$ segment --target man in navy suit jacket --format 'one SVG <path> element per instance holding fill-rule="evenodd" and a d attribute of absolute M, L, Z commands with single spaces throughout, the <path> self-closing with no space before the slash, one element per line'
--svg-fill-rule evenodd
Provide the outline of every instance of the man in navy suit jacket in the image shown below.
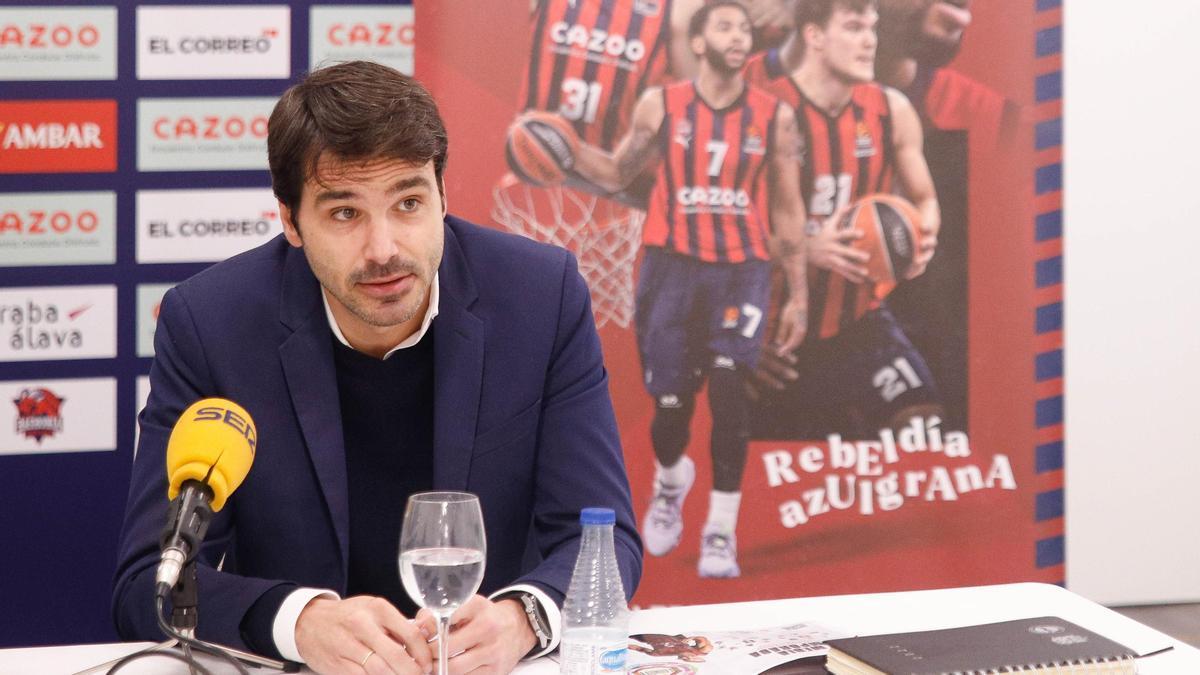
<path fill-rule="evenodd" d="M 316 71 L 281 97 L 270 120 L 268 139 L 273 188 L 280 202 L 284 236 L 202 272 L 165 294 L 156 334 L 150 398 L 140 418 L 141 440 L 133 471 L 113 598 L 114 620 L 126 639 L 157 639 L 153 580 L 166 508 L 165 447 L 181 411 L 200 398 L 220 395 L 244 406 L 256 422 L 259 436 L 254 465 L 243 484 L 214 519 L 199 556 L 199 638 L 301 660 L 320 672 L 422 672 L 431 665 L 429 615 L 406 621 L 397 563 L 400 518 L 409 493 L 431 489 L 469 490 L 481 499 L 488 545 L 483 592 L 458 610 L 449 643 L 451 670 L 459 673 L 483 666 L 507 673 L 521 657 L 550 651 L 558 641 L 557 619 L 580 542 L 579 510 L 590 505 L 616 510 L 616 552 L 626 593 L 631 596 L 641 573 L 641 550 L 589 296 L 570 253 L 447 217 L 443 175 L 446 133 L 431 97 L 415 81 L 381 65 L 353 62 Z M 539 619 L 550 624 L 550 642 L 535 634 Z"/>

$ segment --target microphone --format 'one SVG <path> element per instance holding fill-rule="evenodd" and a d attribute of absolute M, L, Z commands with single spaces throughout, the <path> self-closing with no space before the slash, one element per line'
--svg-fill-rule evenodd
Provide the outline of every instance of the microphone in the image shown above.
<path fill-rule="evenodd" d="M 166 461 L 170 504 L 167 522 L 160 540 L 162 555 L 156 575 L 157 594 L 164 597 L 178 582 L 183 567 L 194 560 L 214 513 L 222 509 L 231 493 L 240 486 L 250 469 L 256 448 L 257 432 L 250 415 L 239 405 L 224 398 L 207 398 L 194 403 L 183 412 L 173 429 L 168 442 Z"/>

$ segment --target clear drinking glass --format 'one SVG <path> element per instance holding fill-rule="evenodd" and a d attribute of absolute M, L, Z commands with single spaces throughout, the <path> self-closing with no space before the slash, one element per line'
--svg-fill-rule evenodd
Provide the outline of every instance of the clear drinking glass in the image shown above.
<path fill-rule="evenodd" d="M 448 666 L 447 639 L 450 618 L 454 611 L 476 593 L 483 578 L 486 554 L 486 542 L 479 499 L 471 493 L 442 491 L 416 493 L 409 497 L 404 516 L 400 544 L 399 566 L 401 579 L 406 592 L 418 605 L 432 611 L 438 622 L 438 674 L 446 675 Z"/>

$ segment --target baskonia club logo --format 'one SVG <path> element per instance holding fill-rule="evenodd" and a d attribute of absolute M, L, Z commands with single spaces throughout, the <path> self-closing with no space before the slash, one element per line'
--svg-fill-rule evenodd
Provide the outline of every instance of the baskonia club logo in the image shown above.
<path fill-rule="evenodd" d="M 51 437 L 63 429 L 63 421 L 61 410 L 64 399 L 45 388 L 30 388 L 22 390 L 18 397 L 14 400 L 18 413 L 16 424 L 17 433 L 36 440 L 39 444 L 47 437 Z"/>

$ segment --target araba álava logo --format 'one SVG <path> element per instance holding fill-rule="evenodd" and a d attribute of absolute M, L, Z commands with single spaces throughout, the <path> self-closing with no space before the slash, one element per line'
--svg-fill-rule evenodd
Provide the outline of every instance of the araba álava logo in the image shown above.
<path fill-rule="evenodd" d="M 8 305 L 0 304 L 0 329 L 8 333 L 8 345 L 13 352 L 33 351 L 68 348 L 78 349 L 83 347 L 83 332 L 69 325 L 93 307 L 90 302 L 63 310 L 55 303 L 42 303 L 28 301 L 22 304 Z"/>
<path fill-rule="evenodd" d="M 45 50 L 95 47 L 101 41 L 101 32 L 96 26 L 89 24 L 78 25 L 31 23 L 26 25 L 6 24 L 0 27 L 0 49 L 22 48 L 33 50 Z"/>
<path fill-rule="evenodd" d="M 152 126 L 152 132 L 158 138 L 164 140 L 173 140 L 194 139 L 220 141 L 224 140 L 265 139 L 267 135 L 268 116 L 258 115 L 248 117 L 236 115 L 213 115 L 195 116 L 183 115 L 176 117 L 163 116 L 155 119 Z"/>

